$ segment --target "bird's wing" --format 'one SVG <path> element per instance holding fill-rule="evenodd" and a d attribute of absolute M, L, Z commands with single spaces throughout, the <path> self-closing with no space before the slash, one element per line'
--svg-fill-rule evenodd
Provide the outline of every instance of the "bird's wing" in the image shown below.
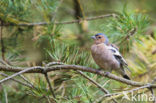
<path fill-rule="evenodd" d="M 129 70 L 127 62 L 125 60 L 120 53 L 118 49 L 119 48 L 114 47 L 113 45 L 109 45 L 108 47 L 109 51 L 110 49 L 113 54 L 115 58 L 116 60 L 117 58 L 117 60 L 120 64 L 120 65 L 125 67 Z"/>

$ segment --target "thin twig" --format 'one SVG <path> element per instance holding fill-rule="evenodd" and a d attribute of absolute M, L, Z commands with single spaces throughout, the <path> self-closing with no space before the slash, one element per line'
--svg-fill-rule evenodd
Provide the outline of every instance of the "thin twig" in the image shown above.
<path fill-rule="evenodd" d="M 156 98 L 152 87 L 150 87 L 149 90 L 150 90 L 152 95 L 154 99 L 153 103 L 156 103 Z M 154 84 L 156 81 L 156 76 L 152 81 L 151 83 Z"/>
<path fill-rule="evenodd" d="M 153 97 L 154 98 L 153 103 L 156 103 L 156 98 L 154 94 L 153 88 L 149 88 L 149 90 L 150 90 Z"/>
<path fill-rule="evenodd" d="M 118 15 L 114 14 L 108 14 L 104 15 L 92 17 L 87 18 L 79 20 L 66 21 L 60 22 L 56 22 L 53 24 L 68 24 L 79 23 L 83 21 L 84 20 L 90 21 L 93 20 L 101 19 L 109 17 L 115 17 Z M 37 23 L 26 23 L 12 24 L 14 23 L 8 24 L 3 24 L 3 26 L 34 26 L 43 25 L 47 25 L 51 23 L 45 22 L 39 22 Z M 1 25 L 0 24 L 0 26 L 1 26 Z"/>
<path fill-rule="evenodd" d="M 94 84 L 105 93 L 108 94 L 110 92 L 104 88 L 99 84 L 95 81 L 87 76 L 81 71 L 77 71 L 78 73 L 82 75 L 82 76 L 90 81 Z"/>
<path fill-rule="evenodd" d="M 0 59 L 0 63 L 4 65 L 9 66 L 5 61 L 1 60 Z"/>
<path fill-rule="evenodd" d="M 20 77 L 29 84 L 34 88 L 36 87 L 25 77 L 21 74 L 18 76 Z"/>
<path fill-rule="evenodd" d="M 149 85 L 147 85 L 136 88 L 129 90 L 116 93 L 113 93 L 104 95 L 97 100 L 96 101 L 95 103 L 99 103 L 98 102 L 103 100 L 104 98 L 114 96 L 118 96 L 123 95 L 123 92 L 127 93 L 125 94 L 131 93 L 138 90 L 146 88 L 149 88 L 150 87 L 150 83 Z"/>
<path fill-rule="evenodd" d="M 8 98 L 7 94 L 6 89 L 4 89 L 5 99 L 5 103 L 8 103 Z"/>
<path fill-rule="evenodd" d="M 51 103 L 50 98 L 47 96 L 44 97 L 47 99 L 48 103 Z"/>
<path fill-rule="evenodd" d="M 49 88 L 54 98 L 56 99 L 56 97 L 51 84 L 49 79 L 48 76 L 47 72 L 44 73 L 44 74 L 49 86 Z M 59 62 L 51 62 L 47 64 L 46 63 L 45 67 L 49 67 L 55 65 L 63 65 L 65 63 Z M 55 102 L 56 102 L 56 101 L 55 100 Z"/>
<path fill-rule="evenodd" d="M 123 38 L 123 39 L 118 45 L 123 43 L 123 42 L 127 40 L 135 34 L 137 30 L 137 28 L 134 28 L 131 30 L 130 31 L 127 35 L 127 36 Z"/>
<path fill-rule="evenodd" d="M 36 89 L 36 87 L 27 79 L 22 75 L 20 73 L 19 77 L 20 77 L 29 84 L 31 85 L 31 87 Z M 11 64 L 8 64 L 8 62 L 1 60 L 0 61 L 3 65 L 5 65 L 11 67 Z M 1 74 L 1 75 L 9 77 L 5 74 L 3 73 L 1 73 Z M 17 83 L 17 81 L 20 82 L 22 81 L 15 80 Z M 25 85 L 25 84 L 24 83 L 24 85 Z"/>
<path fill-rule="evenodd" d="M 152 55 L 156 54 L 156 50 L 155 48 L 152 52 Z"/>
<path fill-rule="evenodd" d="M 1 80 L 0 79 L 0 84 L 5 81 L 10 79 L 16 76 L 26 72 L 34 69 L 37 69 L 38 67 L 33 68 L 35 67 L 30 67 L 32 68 L 28 68 L 18 72 L 8 77 Z"/>
<path fill-rule="evenodd" d="M 49 88 L 54 98 L 56 99 L 56 96 L 55 95 L 52 87 L 49 79 L 47 73 L 44 74 L 46 79 L 49 86 Z"/>
<path fill-rule="evenodd" d="M 56 22 L 55 21 L 56 15 L 59 8 L 63 1 L 64 0 L 60 0 L 59 5 L 58 5 L 53 13 L 53 16 L 51 20 L 52 21 Z"/>
<path fill-rule="evenodd" d="M 34 88 L 36 88 L 30 81 L 21 74 L 18 76 L 20 77 L 29 84 Z M 3 65 L 5 65 L 11 67 L 11 64 L 8 64 L 8 62 L 1 60 L 0 61 Z"/>
<path fill-rule="evenodd" d="M 30 88 L 34 88 L 30 85 L 22 82 L 22 81 L 12 78 L 10 79 L 18 83 L 28 87 Z M 4 76 L 5 77 L 9 77 L 9 75 L 2 73 L 0 73 L 0 75 Z"/>
<path fill-rule="evenodd" d="M 124 92 L 128 93 L 136 91 L 141 89 L 148 88 L 152 85 L 151 84 L 147 84 L 147 85 L 135 88 L 131 90 L 125 91 Z M 103 97 L 109 97 L 115 95 L 120 95 L 124 93 L 122 92 L 117 93 L 107 94 Z"/>
<path fill-rule="evenodd" d="M 64 63 L 60 62 L 51 62 L 47 64 L 44 66 L 49 67 L 55 65 L 64 65 Z"/>
<path fill-rule="evenodd" d="M 81 71 L 76 71 L 83 76 L 85 78 L 91 82 L 104 92 L 106 94 L 110 94 L 108 90 L 104 88 L 99 84 L 97 82 L 90 78 Z M 113 99 L 114 103 L 118 103 L 116 99 Z"/>

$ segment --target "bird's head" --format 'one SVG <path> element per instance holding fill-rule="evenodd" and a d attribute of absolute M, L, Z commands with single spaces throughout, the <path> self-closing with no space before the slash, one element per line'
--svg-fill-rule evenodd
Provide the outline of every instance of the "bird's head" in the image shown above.
<path fill-rule="evenodd" d="M 101 33 L 97 33 L 99 34 L 96 34 L 90 38 L 94 39 L 94 43 L 97 44 L 103 43 L 108 44 L 109 42 L 109 41 L 106 35 Z"/>

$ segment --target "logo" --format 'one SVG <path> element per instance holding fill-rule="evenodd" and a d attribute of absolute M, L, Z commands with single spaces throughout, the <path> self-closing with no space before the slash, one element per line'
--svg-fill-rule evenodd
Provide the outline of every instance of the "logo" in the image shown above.
<path fill-rule="evenodd" d="M 125 99 L 130 100 L 130 99 L 127 94 L 127 92 L 123 91 L 124 97 L 123 95 L 122 100 Z"/>
<path fill-rule="evenodd" d="M 124 96 L 123 95 L 122 100 L 135 101 L 154 101 L 155 99 L 155 97 L 151 94 L 140 93 L 140 92 L 133 94 L 135 93 L 131 92 L 124 91 L 122 92 Z"/>

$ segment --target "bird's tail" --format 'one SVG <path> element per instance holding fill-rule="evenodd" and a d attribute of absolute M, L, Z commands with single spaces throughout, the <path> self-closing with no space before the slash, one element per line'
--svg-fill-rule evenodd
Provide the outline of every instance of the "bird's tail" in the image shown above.
<path fill-rule="evenodd" d="M 130 77 L 129 76 L 125 74 L 124 76 L 123 74 L 123 78 L 130 80 Z"/>

